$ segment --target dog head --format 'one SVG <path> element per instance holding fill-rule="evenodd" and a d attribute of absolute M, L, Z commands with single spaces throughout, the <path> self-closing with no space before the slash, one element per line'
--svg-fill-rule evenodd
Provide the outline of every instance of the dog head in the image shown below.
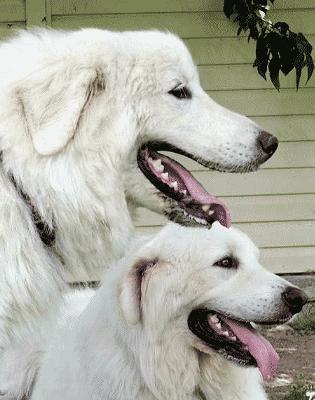
<path fill-rule="evenodd" d="M 128 271 L 124 279 L 120 299 L 123 313 L 128 323 L 137 326 L 153 347 L 162 346 L 163 342 L 181 354 L 184 348 L 211 355 L 217 353 L 239 365 L 258 367 L 263 377 L 268 378 L 275 374 L 278 356 L 270 343 L 257 332 L 251 324 L 280 324 L 285 322 L 301 310 L 307 299 L 303 292 L 283 279 L 264 269 L 259 262 L 257 249 L 247 236 L 234 228 L 227 229 L 216 222 L 210 230 L 169 226 L 164 229 L 149 243 L 140 250 L 139 259 Z"/>
<path fill-rule="evenodd" d="M 142 32 L 135 37 L 130 38 L 130 42 L 140 43 L 135 45 L 138 63 L 136 68 L 128 77 L 137 83 L 137 90 L 131 93 L 130 101 L 134 101 L 140 134 L 137 139 L 135 150 L 137 154 L 137 164 L 134 151 L 128 164 L 132 166 L 126 174 L 126 188 L 130 196 L 136 203 L 156 211 L 164 213 L 170 219 L 185 225 L 198 224 L 209 225 L 217 219 L 222 225 L 229 226 L 230 222 L 229 210 L 219 199 L 207 192 L 186 168 L 172 158 L 175 153 L 188 157 L 207 167 L 218 171 L 235 172 L 253 171 L 273 154 L 277 147 L 277 139 L 268 134 L 248 118 L 230 111 L 214 102 L 201 87 L 197 70 L 189 52 L 181 40 L 173 35 L 152 32 L 144 36 Z M 267 139 L 268 145 L 261 144 Z M 142 50 L 140 55 L 138 50 L 140 46 Z M 139 75 L 145 78 L 139 80 Z"/>
<path fill-rule="evenodd" d="M 77 32 L 63 33 L 43 31 L 22 35 L 24 39 L 9 48 L 21 52 L 32 47 L 23 68 L 12 71 L 12 76 L 20 78 L 16 91 L 20 106 L 20 114 L 24 115 L 23 127 L 27 130 L 29 142 L 41 158 L 59 160 L 61 154 L 76 158 L 85 169 L 98 176 L 98 186 L 103 179 L 108 188 L 109 171 L 115 171 L 111 176 L 118 189 L 126 195 L 131 204 L 143 206 L 164 214 L 170 219 L 183 224 L 198 224 L 209 225 L 217 219 L 225 226 L 230 226 L 229 210 L 220 200 L 206 191 L 187 170 L 170 156 L 159 152 L 168 151 L 186 156 L 211 169 L 230 172 L 254 171 L 273 154 L 277 147 L 277 139 L 245 117 L 228 110 L 214 102 L 201 88 L 197 71 L 189 52 L 181 40 L 172 34 L 154 31 L 117 33 L 93 29 L 88 29 Z M 95 181 L 87 183 L 90 188 L 96 187 Z M 20 152 L 25 152 L 28 147 L 25 143 Z"/>

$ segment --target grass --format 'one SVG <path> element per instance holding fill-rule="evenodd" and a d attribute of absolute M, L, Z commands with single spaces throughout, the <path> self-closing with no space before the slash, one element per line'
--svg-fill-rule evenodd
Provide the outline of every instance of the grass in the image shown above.
<path fill-rule="evenodd" d="M 309 391 L 315 391 L 315 387 L 311 385 L 309 385 L 302 381 L 299 382 L 295 384 L 292 384 L 289 388 L 289 392 L 281 399 L 286 400 L 308 400 L 309 398 L 310 397 L 305 394 Z"/>
<path fill-rule="evenodd" d="M 286 388 L 285 389 L 285 393 L 279 394 L 281 393 L 275 393 L 270 396 L 271 400 L 310 400 L 308 395 L 307 397 L 306 393 L 310 391 L 310 392 L 315 391 L 315 386 L 310 384 L 307 384 L 303 375 L 300 375 L 296 382 L 291 384 Z M 315 400 L 315 396 L 311 399 L 311 400 Z"/>
<path fill-rule="evenodd" d="M 312 303 L 306 306 L 305 305 L 305 310 L 297 317 L 294 320 L 290 325 L 296 330 L 302 332 L 300 333 L 313 334 L 315 333 L 315 304 L 313 303 Z"/>

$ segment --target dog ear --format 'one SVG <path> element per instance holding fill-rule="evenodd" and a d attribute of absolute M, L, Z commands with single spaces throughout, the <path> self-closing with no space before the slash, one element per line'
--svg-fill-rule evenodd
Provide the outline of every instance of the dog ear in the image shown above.
<path fill-rule="evenodd" d="M 64 70 L 57 65 L 53 65 L 41 69 L 24 80 L 22 87 L 19 91 L 19 95 L 26 122 L 27 129 L 32 139 L 35 150 L 41 155 L 50 155 L 58 152 L 67 145 L 69 141 L 75 134 L 80 122 L 81 117 L 94 95 L 105 86 L 103 75 L 94 68 L 81 68 Z"/>
<path fill-rule="evenodd" d="M 141 309 L 142 283 L 146 273 L 148 270 L 154 267 L 159 263 L 157 259 L 150 260 L 146 259 L 143 259 L 136 262 L 128 271 L 123 281 L 121 289 L 120 298 L 120 303 L 121 307 L 124 317 L 129 324 L 135 325 L 140 321 L 141 317 Z"/>

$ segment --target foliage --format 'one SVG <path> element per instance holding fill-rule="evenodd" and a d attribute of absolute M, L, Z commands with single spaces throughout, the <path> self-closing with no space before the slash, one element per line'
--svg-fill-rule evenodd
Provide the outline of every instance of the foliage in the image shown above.
<path fill-rule="evenodd" d="M 304 306 L 303 312 L 300 313 L 293 321 L 290 325 L 296 330 L 306 334 L 314 334 L 315 332 L 315 303 L 311 303 L 306 306 Z"/>
<path fill-rule="evenodd" d="M 305 383 L 306 382 L 300 381 L 290 386 L 289 391 L 283 398 L 283 400 L 306 400 L 310 398 L 312 397 L 307 395 L 308 392 L 313 392 L 315 388 L 314 387 L 313 385 Z"/>
<path fill-rule="evenodd" d="M 234 21 L 239 23 L 237 34 L 238 36 L 243 31 L 248 32 L 248 40 L 253 39 L 257 41 L 256 46 L 256 57 L 253 66 L 257 68 L 258 73 L 266 80 L 266 73 L 268 68 L 271 81 L 278 91 L 280 88 L 279 76 L 280 70 L 285 76 L 295 68 L 296 74 L 296 88 L 299 88 L 302 71 L 305 66 L 307 69 L 307 82 L 311 77 L 314 70 L 314 63 L 312 57 L 312 46 L 302 33 L 296 33 L 290 30 L 289 25 L 285 22 L 278 22 L 274 24 L 265 17 L 270 7 L 267 0 L 224 0 L 224 13 L 229 18 L 234 14 L 236 14 Z M 272 4 L 275 0 L 269 0 Z"/>

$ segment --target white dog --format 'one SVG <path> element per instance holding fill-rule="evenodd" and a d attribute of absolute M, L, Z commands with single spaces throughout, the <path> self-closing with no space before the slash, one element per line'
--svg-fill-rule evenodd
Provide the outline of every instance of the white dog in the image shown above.
<path fill-rule="evenodd" d="M 252 171 L 269 158 L 277 148 L 277 140 L 250 120 L 218 105 L 201 89 L 196 68 L 183 42 L 172 34 L 157 32 L 111 32 L 93 29 L 74 32 L 59 32 L 44 30 L 22 33 L 16 38 L 0 46 L 0 151 L 1 155 L 0 170 L 0 262 L 0 391 L 17 391 L 17 383 L 10 388 L 4 388 L 3 374 L 8 374 L 9 366 L 4 367 L 3 352 L 20 346 L 19 340 L 36 330 L 42 316 L 52 310 L 64 288 L 64 276 L 82 280 L 97 276 L 106 264 L 122 256 L 133 229 L 132 215 L 136 207 L 143 206 L 163 214 L 182 224 L 211 224 L 215 219 L 229 227 L 230 215 L 224 204 L 210 194 L 178 163 L 157 151 L 167 150 L 183 154 L 210 168 L 222 171 Z"/>
<path fill-rule="evenodd" d="M 49 340 L 31 400 L 214 400 L 261 400 L 267 398 L 262 385 L 262 377 L 269 378 L 275 374 L 278 356 L 271 344 L 252 327 L 249 321 L 264 324 L 283 323 L 301 310 L 307 298 L 303 292 L 286 281 L 262 268 L 258 260 L 258 251 L 247 236 L 233 228 L 227 229 L 216 222 L 210 230 L 198 228 L 185 228 L 172 224 L 117 262 L 105 273 L 102 287 L 94 294 L 81 292 L 72 296 L 56 322 L 52 322 L 54 328 L 48 328 L 45 335 Z"/>

